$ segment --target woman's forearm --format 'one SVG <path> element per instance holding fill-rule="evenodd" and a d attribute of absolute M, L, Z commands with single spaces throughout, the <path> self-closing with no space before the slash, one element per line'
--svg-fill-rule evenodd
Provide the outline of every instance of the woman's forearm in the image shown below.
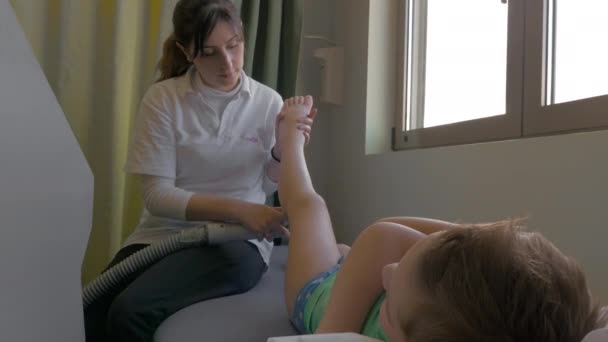
<path fill-rule="evenodd" d="M 200 195 L 182 189 L 175 186 L 175 180 L 171 178 L 146 175 L 142 175 L 142 193 L 145 207 L 152 215 L 171 218 L 180 220 L 197 221 L 237 221 L 241 218 L 238 214 L 250 203 L 235 199 L 221 197 Z"/>
<path fill-rule="evenodd" d="M 247 202 L 241 200 L 229 198 L 209 196 L 199 195 L 194 194 L 190 199 L 186 208 L 186 220 L 191 221 L 216 221 L 231 222 L 240 221 L 240 217 L 239 213 L 243 211 L 244 206 L 246 206 Z"/>

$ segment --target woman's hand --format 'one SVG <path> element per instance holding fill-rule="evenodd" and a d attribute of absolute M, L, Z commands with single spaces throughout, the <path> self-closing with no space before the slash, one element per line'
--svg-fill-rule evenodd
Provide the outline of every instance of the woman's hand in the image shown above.
<path fill-rule="evenodd" d="M 284 227 L 283 223 L 285 220 L 285 215 L 281 207 L 270 207 L 265 205 L 252 203 L 245 203 L 239 211 L 239 222 L 244 225 L 246 229 L 254 233 L 258 238 L 258 240 L 266 239 L 271 242 L 275 236 L 289 236 L 289 231 Z"/>
<path fill-rule="evenodd" d="M 305 145 L 309 143 L 310 139 L 310 134 L 312 129 L 312 125 L 317 114 L 317 110 L 316 108 L 312 108 L 310 112 L 307 116 L 297 121 L 301 124 L 297 127 L 304 132 L 305 140 Z"/>

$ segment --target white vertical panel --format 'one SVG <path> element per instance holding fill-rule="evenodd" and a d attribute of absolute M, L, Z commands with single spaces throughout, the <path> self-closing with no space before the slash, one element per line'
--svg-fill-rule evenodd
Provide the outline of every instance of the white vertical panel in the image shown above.
<path fill-rule="evenodd" d="M 7 0 L 0 0 L 0 113 L 0 210 L 0 269 L 2 288 L 0 292 L 0 340 L 16 342 L 47 341 L 84 341 L 80 278 L 80 268 L 91 224 L 92 208 L 93 177 L 61 110 Z"/>

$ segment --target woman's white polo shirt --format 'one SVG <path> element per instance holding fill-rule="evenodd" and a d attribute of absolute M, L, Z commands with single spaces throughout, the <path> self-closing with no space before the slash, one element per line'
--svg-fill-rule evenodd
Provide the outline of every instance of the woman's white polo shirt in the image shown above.
<path fill-rule="evenodd" d="M 266 176 L 265 165 L 271 159 L 270 150 L 275 142 L 274 131 L 275 119 L 282 106 L 283 100 L 276 91 L 250 78 L 243 71 L 238 91 L 230 99 L 222 113 L 216 112 L 217 106 L 206 102 L 201 90 L 202 84 L 195 69 L 191 68 L 185 75 L 153 84 L 145 94 L 135 121 L 125 169 L 129 173 L 174 178 L 176 187 L 197 194 L 233 198 L 256 203 L 264 203 L 267 196 L 276 190 L 276 184 Z M 132 235 L 127 240 L 126 244 L 141 243 L 154 243 L 176 233 L 181 229 L 194 227 L 200 223 L 153 216 L 144 210 L 140 223 Z M 268 262 L 272 245 L 265 241 L 250 240 L 259 247 L 263 259 Z"/>

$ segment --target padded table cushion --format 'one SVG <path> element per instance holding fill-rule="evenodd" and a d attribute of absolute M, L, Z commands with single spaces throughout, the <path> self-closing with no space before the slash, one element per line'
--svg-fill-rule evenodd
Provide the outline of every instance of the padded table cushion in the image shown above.
<path fill-rule="evenodd" d="M 265 342 L 269 337 L 294 335 L 298 334 L 290 324 L 284 302 L 284 273 L 287 256 L 287 246 L 274 246 L 269 268 L 256 287 L 248 292 L 242 294 L 214 299 L 195 304 L 178 311 L 161 324 L 155 335 L 155 342 L 181 342 L 200 341 L 223 342 L 258 341 Z"/>
<path fill-rule="evenodd" d="M 267 342 L 380 342 L 382 341 L 354 333 L 333 333 L 331 334 L 303 335 L 296 336 L 280 337 L 275 337 L 268 340 Z"/>

